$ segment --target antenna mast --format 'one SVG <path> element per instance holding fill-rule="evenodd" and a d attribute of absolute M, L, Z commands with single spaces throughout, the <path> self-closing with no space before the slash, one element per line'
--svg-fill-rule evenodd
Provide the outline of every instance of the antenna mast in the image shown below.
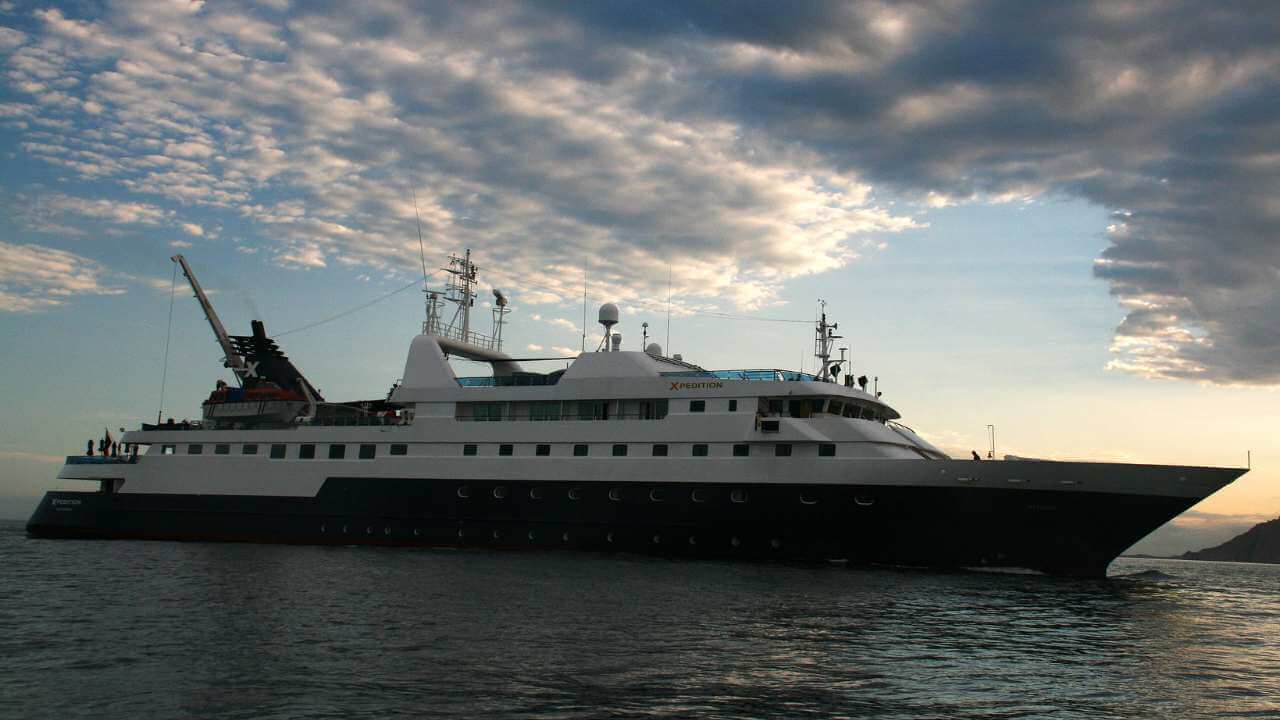
<path fill-rule="evenodd" d="M 831 380 L 830 364 L 831 350 L 835 340 L 843 338 L 833 334 L 838 327 L 838 323 L 828 325 L 825 310 L 827 303 L 820 299 L 820 318 L 815 325 L 815 356 L 821 363 L 816 377 L 823 382 Z"/>

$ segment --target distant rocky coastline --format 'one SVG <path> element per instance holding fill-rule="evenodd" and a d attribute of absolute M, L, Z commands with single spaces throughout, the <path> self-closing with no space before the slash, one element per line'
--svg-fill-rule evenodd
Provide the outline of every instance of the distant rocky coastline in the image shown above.
<path fill-rule="evenodd" d="M 1280 564 L 1280 518 L 1277 519 L 1261 523 L 1230 540 L 1217 546 L 1197 551 L 1189 551 L 1180 556 L 1179 559 Z"/>

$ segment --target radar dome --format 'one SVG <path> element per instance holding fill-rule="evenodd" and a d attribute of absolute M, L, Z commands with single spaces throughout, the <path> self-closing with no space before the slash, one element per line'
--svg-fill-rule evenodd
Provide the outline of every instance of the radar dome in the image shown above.
<path fill-rule="evenodd" d="M 611 327 L 619 322 L 619 311 L 616 305 L 612 303 L 606 303 L 599 308 L 598 322 L 607 328 Z"/>
<path fill-rule="evenodd" d="M 645 350 L 646 353 L 652 356 L 663 357 L 663 350 L 660 344 L 655 342 L 648 345 Z"/>

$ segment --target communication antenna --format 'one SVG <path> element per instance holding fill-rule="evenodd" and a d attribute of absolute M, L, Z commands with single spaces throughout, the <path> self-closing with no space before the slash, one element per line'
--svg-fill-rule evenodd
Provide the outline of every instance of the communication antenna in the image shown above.
<path fill-rule="evenodd" d="M 583 306 L 581 345 L 580 351 L 585 353 L 586 326 L 587 318 L 587 304 L 589 272 L 589 257 L 584 260 L 583 297 Z"/>
<path fill-rule="evenodd" d="M 647 321 L 642 323 L 642 342 L 641 347 L 645 349 L 648 345 L 648 337 L 647 330 L 649 326 Z"/>
<path fill-rule="evenodd" d="M 668 293 L 667 306 L 666 329 L 665 344 L 669 352 L 671 347 L 670 340 L 671 316 L 672 284 L 672 277 L 671 268 L 669 264 L 668 269 Z"/>
<path fill-rule="evenodd" d="M 988 424 L 987 427 L 989 431 L 990 443 L 990 448 L 988 454 L 988 459 L 994 459 L 996 446 L 995 439 L 995 426 L 992 424 Z"/>
<path fill-rule="evenodd" d="M 495 299 L 495 303 L 492 311 L 493 317 L 493 340 L 496 347 L 501 347 L 502 337 L 502 332 L 505 316 L 511 310 L 508 306 L 509 300 L 499 288 L 493 288 L 492 291 Z"/>

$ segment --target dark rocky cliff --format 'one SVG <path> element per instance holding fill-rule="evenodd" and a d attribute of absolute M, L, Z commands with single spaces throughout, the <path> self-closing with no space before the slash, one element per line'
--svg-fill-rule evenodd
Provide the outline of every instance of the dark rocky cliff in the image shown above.
<path fill-rule="evenodd" d="M 1185 552 L 1180 559 L 1267 563 L 1280 563 L 1280 518 L 1256 525 L 1244 533 L 1220 545 L 1202 550 Z"/>

